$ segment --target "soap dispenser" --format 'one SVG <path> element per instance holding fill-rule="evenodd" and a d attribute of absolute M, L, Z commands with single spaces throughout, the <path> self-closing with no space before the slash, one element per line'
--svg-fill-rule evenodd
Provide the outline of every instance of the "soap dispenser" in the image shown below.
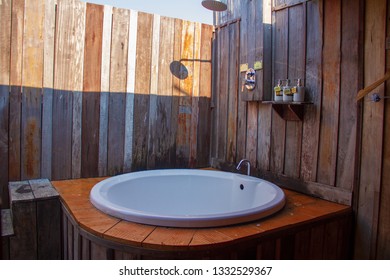
<path fill-rule="evenodd" d="M 294 91 L 293 96 L 293 101 L 296 102 L 304 102 L 305 98 L 305 88 L 302 84 L 301 79 L 298 79 L 297 82 L 297 84 Z"/>
<path fill-rule="evenodd" d="M 292 102 L 293 100 L 293 95 L 291 91 L 291 86 L 289 84 L 289 79 L 286 80 L 286 84 L 283 88 L 283 101 L 286 102 Z"/>
<path fill-rule="evenodd" d="M 281 80 L 278 80 L 278 83 L 276 87 L 274 87 L 274 101 L 282 101 L 283 99 L 283 94 L 281 84 Z"/>

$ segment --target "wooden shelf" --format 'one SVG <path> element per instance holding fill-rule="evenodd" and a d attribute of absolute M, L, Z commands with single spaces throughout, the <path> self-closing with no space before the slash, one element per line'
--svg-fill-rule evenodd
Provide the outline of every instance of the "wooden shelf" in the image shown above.
<path fill-rule="evenodd" d="M 279 116 L 285 120 L 290 121 L 301 121 L 303 120 L 304 110 L 304 105 L 309 105 L 314 103 L 310 102 L 294 102 L 272 101 L 264 101 L 261 103 L 267 104 L 271 104 L 274 109 L 278 114 Z"/>

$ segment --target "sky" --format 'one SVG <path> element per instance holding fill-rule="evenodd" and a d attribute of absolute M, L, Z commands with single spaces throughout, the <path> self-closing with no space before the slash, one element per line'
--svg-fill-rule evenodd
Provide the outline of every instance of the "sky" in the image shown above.
<path fill-rule="evenodd" d="M 111 0 L 113 1 L 105 0 L 83 0 L 86 2 L 108 5 L 115 7 L 122 8 L 130 9 L 170 17 L 183 19 L 191 21 L 204 23 L 209 24 L 213 24 L 213 12 L 204 8 L 201 4 L 202 0 Z"/>

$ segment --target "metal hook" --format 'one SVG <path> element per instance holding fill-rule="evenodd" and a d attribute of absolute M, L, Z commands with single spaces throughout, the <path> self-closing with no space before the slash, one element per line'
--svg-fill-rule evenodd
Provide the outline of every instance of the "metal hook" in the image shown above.
<path fill-rule="evenodd" d="M 370 101 L 373 102 L 380 102 L 381 100 L 382 99 L 386 99 L 390 98 L 390 96 L 388 96 L 380 97 L 377 93 L 373 93 L 371 96 Z"/>

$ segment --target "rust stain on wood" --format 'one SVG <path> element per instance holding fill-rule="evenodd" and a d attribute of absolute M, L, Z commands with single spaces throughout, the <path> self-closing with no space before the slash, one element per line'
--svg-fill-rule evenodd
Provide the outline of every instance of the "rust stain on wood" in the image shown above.
<path fill-rule="evenodd" d="M 34 175 L 34 167 L 36 166 L 37 162 L 36 156 L 37 152 L 37 149 L 35 141 L 35 136 L 37 133 L 37 127 L 36 120 L 29 120 L 26 138 L 27 145 L 25 146 L 27 147 L 26 154 L 26 173 L 28 177 L 33 177 Z"/>

